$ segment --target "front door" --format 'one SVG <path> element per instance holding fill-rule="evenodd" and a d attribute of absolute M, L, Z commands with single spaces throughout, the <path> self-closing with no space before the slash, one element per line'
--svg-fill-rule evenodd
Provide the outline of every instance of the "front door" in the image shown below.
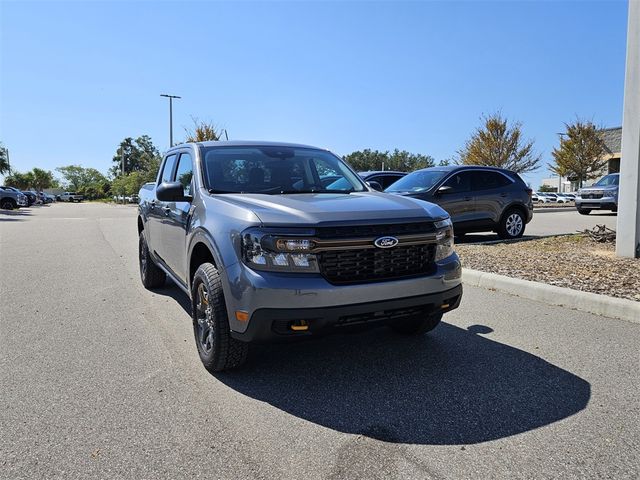
<path fill-rule="evenodd" d="M 147 227 L 149 230 L 147 238 L 149 249 L 166 264 L 167 248 L 164 240 L 166 221 L 166 202 L 162 202 L 156 198 L 152 199 L 147 208 Z M 163 163 L 162 169 L 158 177 L 158 183 L 156 187 L 163 182 L 170 182 L 173 177 L 177 159 L 177 154 L 168 155 Z"/>
<path fill-rule="evenodd" d="M 165 211 L 164 241 L 167 249 L 165 260 L 172 271 L 187 285 L 187 275 L 188 275 L 186 238 L 190 220 L 191 202 L 167 202 L 164 207 Z M 185 197 L 191 197 L 192 193 L 193 161 L 190 153 L 186 152 L 182 152 L 179 157 L 177 167 L 172 181 L 178 181 L 182 184 Z"/>
<path fill-rule="evenodd" d="M 441 186 L 450 187 L 446 192 L 437 192 L 432 200 L 448 212 L 455 227 L 461 228 L 468 224 L 472 220 L 474 204 L 471 188 L 471 171 L 463 171 L 453 175 L 444 182 Z"/>

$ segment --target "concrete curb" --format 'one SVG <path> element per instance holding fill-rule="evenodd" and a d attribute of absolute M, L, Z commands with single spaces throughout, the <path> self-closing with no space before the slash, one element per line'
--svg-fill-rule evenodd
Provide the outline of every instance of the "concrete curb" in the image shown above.
<path fill-rule="evenodd" d="M 635 323 L 640 323 L 640 302 L 570 289 L 496 274 L 463 268 L 462 280 L 463 284 L 502 291 L 507 293 L 553 305 L 563 306 L 599 315 L 626 320 Z"/>

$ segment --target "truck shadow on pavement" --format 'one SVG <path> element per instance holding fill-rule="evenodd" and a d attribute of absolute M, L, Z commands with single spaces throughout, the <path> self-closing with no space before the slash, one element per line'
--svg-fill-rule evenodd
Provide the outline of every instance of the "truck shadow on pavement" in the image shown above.
<path fill-rule="evenodd" d="M 420 338 L 400 336 L 382 328 L 360 334 L 345 334 L 296 344 L 252 346 L 248 364 L 240 370 L 216 375 L 217 379 L 239 392 L 306 420 L 344 433 L 359 434 L 386 442 L 439 445 L 473 444 L 502 438 L 536 429 L 571 416 L 585 408 L 590 398 L 590 383 L 529 353 L 486 338 L 477 333 L 491 333 L 490 328 L 476 325 L 466 330 L 443 322 L 431 335 Z"/>

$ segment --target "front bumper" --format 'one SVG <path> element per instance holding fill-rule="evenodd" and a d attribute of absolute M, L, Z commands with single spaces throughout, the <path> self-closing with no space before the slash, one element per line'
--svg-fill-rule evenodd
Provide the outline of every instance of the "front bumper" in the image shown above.
<path fill-rule="evenodd" d="M 576 197 L 575 203 L 576 209 L 586 209 L 595 210 L 599 209 L 604 210 L 610 210 L 617 209 L 617 197 L 611 196 L 603 196 L 602 198 L 594 199 L 585 199 L 580 197 Z"/>
<path fill-rule="evenodd" d="M 359 306 L 369 304 L 374 312 L 380 310 L 380 305 L 400 301 L 399 305 L 414 305 L 411 299 L 422 298 L 422 305 L 437 305 L 439 312 L 442 303 L 437 303 L 444 292 L 455 290 L 461 283 L 461 265 L 458 257 L 455 253 L 445 259 L 436 263 L 436 268 L 432 275 L 370 283 L 347 285 L 333 285 L 319 275 L 289 274 L 255 271 L 240 263 L 228 266 L 222 276 L 228 316 L 232 332 L 238 338 L 247 339 L 260 338 L 263 333 L 257 334 L 252 332 L 272 332 L 272 320 L 282 313 L 284 321 L 292 318 L 301 319 L 302 312 L 311 314 L 318 324 L 330 324 L 335 320 L 346 315 L 353 309 L 360 313 Z M 236 311 L 247 312 L 249 320 L 244 322 L 236 319 Z M 433 299 L 425 303 L 425 297 L 433 296 Z"/>
<path fill-rule="evenodd" d="M 252 316 L 248 327 L 243 333 L 232 332 L 233 337 L 242 341 L 256 343 L 287 341 L 334 333 L 350 328 L 374 327 L 416 317 L 448 312 L 458 307 L 462 296 L 462 284 L 446 291 L 413 297 L 330 307 L 293 309 L 287 308 L 277 309 L 265 308 L 256 310 Z M 309 328 L 304 331 L 296 331 L 291 328 L 292 323 L 303 320 Z"/>

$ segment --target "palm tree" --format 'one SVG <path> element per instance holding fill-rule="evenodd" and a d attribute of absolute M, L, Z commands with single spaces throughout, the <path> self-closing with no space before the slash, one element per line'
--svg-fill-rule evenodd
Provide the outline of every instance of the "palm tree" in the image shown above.
<path fill-rule="evenodd" d="M 8 150 L 4 147 L 2 143 L 0 141 L 0 174 L 5 175 L 3 174 L 10 173 L 10 167 L 8 154 Z"/>

